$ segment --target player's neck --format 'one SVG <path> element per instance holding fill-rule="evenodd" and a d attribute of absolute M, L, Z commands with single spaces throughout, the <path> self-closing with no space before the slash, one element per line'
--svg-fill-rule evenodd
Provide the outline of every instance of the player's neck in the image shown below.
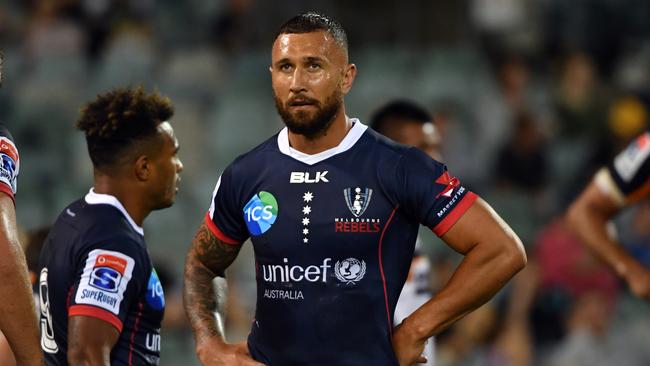
<path fill-rule="evenodd" d="M 290 146 L 294 149 L 300 152 L 311 155 L 317 154 L 335 147 L 339 145 L 352 127 L 353 123 L 345 114 L 343 107 L 337 115 L 332 123 L 323 135 L 313 138 L 308 138 L 303 135 L 293 133 L 288 130 L 288 137 Z"/>
<path fill-rule="evenodd" d="M 119 179 L 117 179 L 104 175 L 99 175 L 95 174 L 93 188 L 95 193 L 101 194 L 105 194 L 113 196 L 120 202 L 131 218 L 138 226 L 143 226 L 144 219 L 146 218 L 151 211 L 143 202 L 143 198 L 131 184 L 128 184 Z"/>

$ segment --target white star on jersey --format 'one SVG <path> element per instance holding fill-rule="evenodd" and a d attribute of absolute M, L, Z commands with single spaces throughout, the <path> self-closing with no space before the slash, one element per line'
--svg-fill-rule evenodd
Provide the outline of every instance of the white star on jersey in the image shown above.
<path fill-rule="evenodd" d="M 305 228 L 304 230 L 303 228 L 303 233 L 304 235 L 308 235 L 309 233 L 309 229 Z"/>
<path fill-rule="evenodd" d="M 303 196 L 303 200 L 306 202 L 311 202 L 313 198 L 313 194 L 311 192 L 307 191 Z"/>
<path fill-rule="evenodd" d="M 309 218 L 303 218 L 302 223 L 305 226 L 309 225 L 310 221 Z"/>
<path fill-rule="evenodd" d="M 304 243 L 308 243 L 309 239 L 308 238 L 304 238 L 303 241 Z"/>
<path fill-rule="evenodd" d="M 304 215 L 307 215 L 311 213 L 311 207 L 307 205 L 308 206 L 304 206 L 302 211 Z"/>

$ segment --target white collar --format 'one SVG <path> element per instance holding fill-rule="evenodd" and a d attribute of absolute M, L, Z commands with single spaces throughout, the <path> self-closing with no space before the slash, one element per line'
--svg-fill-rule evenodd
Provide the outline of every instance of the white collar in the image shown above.
<path fill-rule="evenodd" d="M 289 145 L 288 130 L 286 127 L 282 129 L 278 135 L 278 145 L 280 152 L 308 165 L 312 165 L 325 160 L 333 156 L 346 151 L 353 147 L 367 129 L 367 126 L 363 124 L 356 118 L 352 118 L 353 125 L 339 145 L 335 147 L 313 155 L 303 153 L 294 149 Z"/>
<path fill-rule="evenodd" d="M 113 206 L 119 210 L 126 218 L 135 231 L 142 236 L 144 236 L 143 228 L 137 225 L 121 203 L 116 197 L 111 195 L 105 194 L 100 194 L 95 192 L 93 187 L 85 197 L 85 201 L 89 204 L 107 204 Z"/>

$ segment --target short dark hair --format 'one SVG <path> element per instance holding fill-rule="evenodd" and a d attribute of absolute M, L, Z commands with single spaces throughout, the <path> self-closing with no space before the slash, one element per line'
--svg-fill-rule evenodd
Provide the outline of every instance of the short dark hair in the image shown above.
<path fill-rule="evenodd" d="M 433 122 L 432 116 L 423 108 L 413 102 L 405 100 L 397 100 L 387 104 L 375 112 L 371 119 L 371 128 L 380 133 L 384 134 L 388 122 L 395 119 L 415 121 L 424 124 L 428 122 Z"/>
<path fill-rule="evenodd" d="M 84 131 L 87 143 L 88 151 L 94 167 L 99 168 L 116 165 L 126 151 L 137 143 L 156 135 L 158 125 L 171 117 L 174 112 L 170 99 L 155 92 L 147 94 L 142 86 L 135 88 L 118 88 L 97 96 L 95 100 L 85 105 L 76 124 L 77 129 Z"/>
<path fill-rule="evenodd" d="M 336 42 L 347 52 L 348 46 L 348 42 L 346 33 L 342 25 L 337 21 L 332 18 L 316 12 L 310 11 L 298 15 L 290 19 L 281 26 L 274 38 L 275 39 L 282 34 L 296 34 L 309 33 L 317 31 L 325 31 L 331 34 Z"/>

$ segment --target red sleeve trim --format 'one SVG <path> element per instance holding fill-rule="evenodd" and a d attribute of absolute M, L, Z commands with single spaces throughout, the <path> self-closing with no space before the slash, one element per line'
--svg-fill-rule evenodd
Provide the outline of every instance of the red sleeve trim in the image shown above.
<path fill-rule="evenodd" d="M 68 317 L 77 316 L 86 316 L 96 318 L 107 322 L 117 328 L 118 332 L 122 333 L 123 326 L 122 322 L 118 317 L 111 313 L 107 311 L 93 306 L 81 305 L 74 305 L 69 308 L 68 313 Z"/>
<path fill-rule="evenodd" d="M 15 198 L 13 192 L 13 190 L 3 182 L 0 182 L 0 192 L 4 193 L 10 197 L 14 203 L 14 207 L 15 205 Z"/>
<path fill-rule="evenodd" d="M 210 230 L 218 239 L 227 244 L 232 245 L 239 245 L 242 243 L 229 237 L 220 230 L 215 224 L 212 220 L 208 212 L 205 217 L 205 221 L 207 226 Z"/>
<path fill-rule="evenodd" d="M 472 192 L 467 192 L 463 197 L 459 203 L 431 230 L 439 237 L 444 235 L 458 220 L 469 208 L 474 202 L 478 197 L 477 195 Z"/>

